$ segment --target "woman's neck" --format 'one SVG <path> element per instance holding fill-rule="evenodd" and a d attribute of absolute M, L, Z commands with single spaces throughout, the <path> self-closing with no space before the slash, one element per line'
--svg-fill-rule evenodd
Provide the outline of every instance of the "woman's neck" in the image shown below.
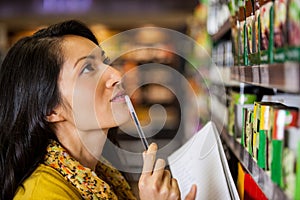
<path fill-rule="evenodd" d="M 84 131 L 66 129 L 65 125 L 63 128 L 57 127 L 57 137 L 62 146 L 69 152 L 71 156 L 75 158 L 78 161 L 84 166 L 89 168 L 95 170 L 97 163 L 101 156 L 103 148 L 105 143 L 108 130 L 102 130 Z"/>

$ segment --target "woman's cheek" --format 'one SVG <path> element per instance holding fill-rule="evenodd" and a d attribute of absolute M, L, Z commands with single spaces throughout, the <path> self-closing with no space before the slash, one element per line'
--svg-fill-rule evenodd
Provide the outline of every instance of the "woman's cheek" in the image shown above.
<path fill-rule="evenodd" d="M 73 93 L 73 112 L 74 118 L 76 125 L 79 130 L 88 130 L 92 128 L 97 128 L 97 117 L 95 111 L 94 100 L 93 102 L 94 97 L 94 93 L 92 88 L 77 86 L 79 87 L 76 87 Z"/>

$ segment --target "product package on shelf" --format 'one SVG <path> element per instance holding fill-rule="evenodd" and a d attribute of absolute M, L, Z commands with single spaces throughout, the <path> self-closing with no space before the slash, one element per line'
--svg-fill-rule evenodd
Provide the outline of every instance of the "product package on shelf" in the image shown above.
<path fill-rule="evenodd" d="M 252 105 L 244 105 L 242 109 L 242 117 L 243 121 L 242 126 L 242 131 L 241 144 L 249 153 L 257 164 L 257 166 L 270 176 L 270 179 L 284 191 L 289 198 L 294 199 L 297 194 L 296 188 L 300 184 L 295 180 L 299 179 L 300 171 L 296 169 L 297 165 L 295 164 L 300 161 L 299 153 L 297 149 L 300 144 L 300 131 L 298 122 L 299 108 L 288 106 L 278 102 L 268 102 L 264 101 L 262 102 L 256 102 Z"/>
<path fill-rule="evenodd" d="M 252 132 L 253 128 L 252 127 L 253 113 L 254 105 L 252 104 L 248 104 L 242 107 L 242 121 L 243 119 L 242 126 L 242 130 L 241 145 L 248 151 L 251 156 L 252 154 Z"/>
<path fill-rule="evenodd" d="M 239 56 L 238 58 L 239 50 L 239 32 L 240 26 L 238 18 L 238 12 L 235 13 L 237 13 L 233 18 L 231 33 L 232 35 L 233 50 L 234 60 L 234 66 L 239 66 Z"/>
<path fill-rule="evenodd" d="M 234 138 L 241 138 L 242 134 L 242 106 L 246 104 L 253 104 L 257 97 L 256 94 L 244 93 L 243 92 L 239 93 L 234 91 L 232 91 L 230 95 L 231 101 L 228 109 L 229 111 L 228 115 L 229 113 L 228 131 L 230 135 L 234 136 Z"/>
<path fill-rule="evenodd" d="M 258 148 L 257 163 L 259 167 L 267 171 L 269 170 L 269 143 L 270 139 L 271 141 L 270 134 L 271 128 L 270 119 L 270 115 L 271 107 L 274 106 L 279 106 L 276 104 L 270 103 L 266 104 L 258 104 L 259 108 L 258 107 L 258 112 L 260 123 L 259 121 L 258 141 Z"/>
<path fill-rule="evenodd" d="M 238 175 L 237 186 L 240 198 L 240 199 L 244 199 L 247 200 L 252 199 L 267 200 L 267 198 L 263 192 L 259 187 L 250 174 L 245 171 L 240 163 L 238 163 Z"/>
<path fill-rule="evenodd" d="M 250 174 L 246 173 L 245 176 L 245 181 L 244 188 L 245 188 L 244 195 L 244 199 L 252 199 L 267 200 L 267 198 L 260 188 L 259 187 L 256 182 L 255 182 Z"/>
<path fill-rule="evenodd" d="M 231 0 L 228 6 L 231 11 L 231 34 L 233 47 L 234 65 L 237 66 L 250 66 L 263 64 L 282 63 L 289 61 L 300 62 L 300 14 L 300 0 L 240 0 L 237 2 Z"/>
<path fill-rule="evenodd" d="M 245 27 L 246 29 L 245 33 L 246 31 L 245 37 L 246 41 L 246 45 L 244 59 L 245 57 L 244 62 L 245 66 L 249 65 L 249 62 L 248 55 L 253 53 L 253 39 L 254 33 L 253 26 L 255 18 L 254 12 L 253 11 L 252 0 L 246 0 L 246 8 L 245 12 L 246 18 L 246 25 Z"/>
<path fill-rule="evenodd" d="M 239 5 L 238 7 L 239 1 L 237 0 L 230 0 L 228 3 L 228 7 L 230 12 L 230 16 L 231 32 L 232 51 L 233 57 L 233 65 L 235 66 L 239 66 L 239 57 L 238 59 L 239 51 L 239 34 L 240 29 L 239 16 Z"/>
<path fill-rule="evenodd" d="M 274 107 L 284 107 L 284 105 L 279 103 L 269 102 L 254 102 L 253 118 L 252 149 L 253 153 L 252 153 L 254 160 L 258 162 L 257 163 L 259 167 L 265 170 L 269 170 L 269 164 L 268 160 L 269 156 L 269 151 L 270 134 L 271 129 L 270 120 L 270 109 Z"/>
<path fill-rule="evenodd" d="M 296 180 L 297 174 L 298 171 L 298 177 L 300 177 L 299 168 L 297 171 L 297 164 L 298 166 L 299 165 L 300 157 L 300 153 L 297 148 L 300 148 L 300 132 L 299 128 L 295 128 L 294 127 L 290 128 L 287 128 L 287 129 L 284 134 L 284 144 L 282 156 L 283 158 L 282 163 L 283 169 L 282 167 L 283 185 L 283 189 L 289 198 L 291 199 L 299 199 L 299 196 L 296 198 L 296 188 L 300 187 L 299 182 L 297 186 Z M 298 165 L 297 163 L 297 159 L 298 161 Z"/>
<path fill-rule="evenodd" d="M 272 157 L 271 158 L 271 177 L 272 181 L 282 188 L 286 187 L 286 181 L 285 179 L 287 174 L 284 171 L 288 170 L 283 164 L 284 157 L 283 156 L 284 152 L 288 152 L 283 150 L 288 147 L 287 143 L 292 147 L 293 145 L 289 139 L 295 139 L 292 129 L 289 132 L 289 128 L 293 127 L 296 128 L 298 119 L 298 108 L 290 107 L 286 107 L 284 108 L 274 108 L 271 115 L 272 125 L 272 132 L 271 153 Z M 291 163 L 288 164 L 291 165 Z"/>
<path fill-rule="evenodd" d="M 295 61 L 299 62 L 300 60 L 300 14 L 299 16 L 300 10 L 300 0 L 289 0 L 288 3 L 288 9 L 287 16 L 288 20 L 287 25 L 287 30 L 288 28 L 287 34 L 288 46 L 286 52 L 286 59 L 290 61 Z"/>
<path fill-rule="evenodd" d="M 240 199 L 243 200 L 244 198 L 244 190 L 245 174 L 246 172 L 244 170 L 240 162 L 238 162 L 237 165 L 238 165 L 238 169 L 237 184 L 237 188 L 239 195 Z"/>
<path fill-rule="evenodd" d="M 261 27 L 260 50 L 261 48 L 260 62 L 265 64 L 269 63 L 273 63 L 273 42 L 274 44 L 273 37 L 273 21 L 274 16 L 273 1 L 269 0 L 260 0 L 260 17 Z"/>
<path fill-rule="evenodd" d="M 292 115 L 287 114 L 290 118 L 288 119 L 292 119 L 292 122 L 285 122 L 286 126 L 287 127 L 292 126 L 296 126 L 297 122 L 297 119 L 298 109 L 293 107 L 289 107 L 285 105 L 280 103 L 268 102 L 261 102 L 260 109 L 260 117 L 259 140 L 258 162 L 258 166 L 267 171 L 271 170 L 271 163 L 273 158 L 272 153 L 272 143 L 273 139 L 272 135 L 274 132 L 277 121 L 276 120 L 278 119 L 274 119 L 274 115 L 275 117 L 277 112 L 279 110 L 285 111 L 287 113 L 292 113 Z"/>
<path fill-rule="evenodd" d="M 252 24 L 251 30 L 252 34 L 251 41 L 248 42 L 251 44 L 252 44 L 250 49 L 249 47 L 248 61 L 249 59 L 249 65 L 259 65 L 260 63 L 260 17 L 259 0 L 252 0 L 252 2 L 253 8 L 252 6 L 253 12 L 253 16 L 251 17 L 253 21 Z"/>
<path fill-rule="evenodd" d="M 256 102 L 254 102 L 253 119 L 253 127 L 252 140 L 251 145 L 252 143 L 252 155 L 254 160 L 257 161 L 257 151 L 258 147 L 257 142 L 258 144 L 258 138 L 257 140 L 259 133 L 259 121 L 258 116 L 259 116 L 258 112 L 258 108 L 259 104 Z"/>
<path fill-rule="evenodd" d="M 298 107 L 296 108 L 300 109 L 300 95 L 298 94 L 297 94 L 279 93 L 275 95 L 263 95 L 262 100 L 260 101 L 265 102 L 276 102 L 281 103 L 289 107 Z M 300 126 L 300 117 L 298 117 L 298 120 L 297 125 Z"/>
<path fill-rule="evenodd" d="M 238 38 L 239 48 L 238 46 L 239 52 L 238 57 L 239 61 L 239 65 L 244 66 L 248 65 L 247 50 L 248 50 L 247 43 L 247 35 L 246 12 L 246 4 L 245 0 L 240 0 L 239 3 L 239 33 Z"/>
<path fill-rule="evenodd" d="M 285 51 L 287 40 L 287 0 L 275 0 L 274 3 L 274 33 L 273 31 L 274 37 L 274 62 L 279 63 L 283 63 L 285 60 Z"/>

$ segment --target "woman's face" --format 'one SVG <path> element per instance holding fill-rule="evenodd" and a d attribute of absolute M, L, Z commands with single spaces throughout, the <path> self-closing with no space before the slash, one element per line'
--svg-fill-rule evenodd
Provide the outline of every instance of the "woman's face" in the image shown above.
<path fill-rule="evenodd" d="M 65 120 L 70 122 L 80 131 L 85 131 L 101 129 L 106 129 L 120 125 L 129 119 L 129 116 L 124 97 L 124 91 L 120 86 L 121 76 L 117 70 L 104 63 L 105 58 L 102 49 L 91 41 L 82 37 L 69 35 L 71 36 L 65 36 L 62 47 L 65 60 L 61 71 L 59 83 L 60 90 L 63 98 L 64 105 L 64 116 Z"/>

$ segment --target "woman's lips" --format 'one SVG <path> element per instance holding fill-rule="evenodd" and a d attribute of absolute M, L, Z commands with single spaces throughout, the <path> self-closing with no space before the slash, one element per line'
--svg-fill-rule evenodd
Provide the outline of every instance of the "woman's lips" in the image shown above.
<path fill-rule="evenodd" d="M 123 91 L 118 93 L 109 101 L 112 102 L 125 102 L 125 94 L 126 96 L 125 91 L 124 93 Z"/>

